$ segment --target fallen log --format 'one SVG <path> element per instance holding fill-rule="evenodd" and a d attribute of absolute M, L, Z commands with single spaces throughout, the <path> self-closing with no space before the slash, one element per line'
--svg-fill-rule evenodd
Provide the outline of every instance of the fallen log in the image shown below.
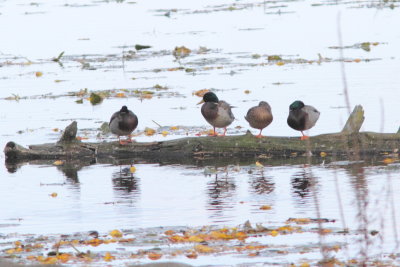
<path fill-rule="evenodd" d="M 257 158 L 272 159 L 293 157 L 302 155 L 327 156 L 333 156 L 337 158 L 348 158 L 355 155 L 359 158 L 370 157 L 378 157 L 384 155 L 398 156 L 400 144 L 400 133 L 392 133 L 358 132 L 364 120 L 364 112 L 361 106 L 357 106 L 349 118 L 341 133 L 324 134 L 312 137 L 304 142 L 297 137 L 272 137 L 256 138 L 249 131 L 245 135 L 237 136 L 215 137 L 188 137 L 173 140 L 141 143 L 135 142 L 125 145 L 121 145 L 117 142 L 84 143 L 76 139 L 77 123 L 73 122 L 65 130 L 60 140 L 56 143 L 37 145 L 32 145 L 27 148 L 21 146 L 11 141 L 6 144 L 4 151 L 7 163 L 37 160 L 75 160 L 89 162 L 100 161 L 105 162 L 117 159 L 149 159 L 154 162 L 185 163 L 204 160 L 241 158 L 252 159 Z"/>

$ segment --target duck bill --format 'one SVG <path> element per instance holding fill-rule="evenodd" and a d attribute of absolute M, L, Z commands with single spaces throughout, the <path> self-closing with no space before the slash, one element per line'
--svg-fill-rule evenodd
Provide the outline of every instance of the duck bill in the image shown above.
<path fill-rule="evenodd" d="M 202 100 L 198 103 L 197 104 L 197 105 L 205 103 L 204 102 L 204 100 Z"/>

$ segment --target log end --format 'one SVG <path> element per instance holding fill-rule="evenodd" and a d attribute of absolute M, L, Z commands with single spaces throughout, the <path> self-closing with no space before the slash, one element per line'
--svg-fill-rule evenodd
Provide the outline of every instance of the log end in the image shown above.
<path fill-rule="evenodd" d="M 74 120 L 71 124 L 66 127 L 61 137 L 57 143 L 65 143 L 78 142 L 77 138 L 76 140 L 77 128 L 77 122 L 75 121 Z"/>
<path fill-rule="evenodd" d="M 363 107 L 361 105 L 357 105 L 353 110 L 348 119 L 344 127 L 341 132 L 343 134 L 350 134 L 359 133 L 361 127 L 364 121 L 365 120 Z"/>

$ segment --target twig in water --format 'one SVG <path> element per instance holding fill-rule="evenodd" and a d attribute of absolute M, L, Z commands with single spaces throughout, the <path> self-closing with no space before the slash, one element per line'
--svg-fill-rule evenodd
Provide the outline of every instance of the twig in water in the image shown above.
<path fill-rule="evenodd" d="M 158 123 L 156 121 L 152 120 L 152 122 L 159 126 L 161 129 L 162 126 Z"/>

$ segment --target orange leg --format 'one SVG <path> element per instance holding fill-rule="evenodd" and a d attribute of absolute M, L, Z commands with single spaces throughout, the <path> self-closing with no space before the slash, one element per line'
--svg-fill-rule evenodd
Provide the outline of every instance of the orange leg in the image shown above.
<path fill-rule="evenodd" d="M 302 140 L 306 140 L 309 139 L 309 136 L 304 135 L 303 131 L 301 131 L 302 135 L 300 139 Z"/>
<path fill-rule="evenodd" d="M 224 131 L 224 133 L 220 136 L 225 136 L 227 131 L 227 128 L 225 126 Z"/>
<path fill-rule="evenodd" d="M 263 137 L 262 134 L 262 130 L 264 129 L 261 129 L 260 132 L 256 137 L 257 138 L 262 138 Z"/>

